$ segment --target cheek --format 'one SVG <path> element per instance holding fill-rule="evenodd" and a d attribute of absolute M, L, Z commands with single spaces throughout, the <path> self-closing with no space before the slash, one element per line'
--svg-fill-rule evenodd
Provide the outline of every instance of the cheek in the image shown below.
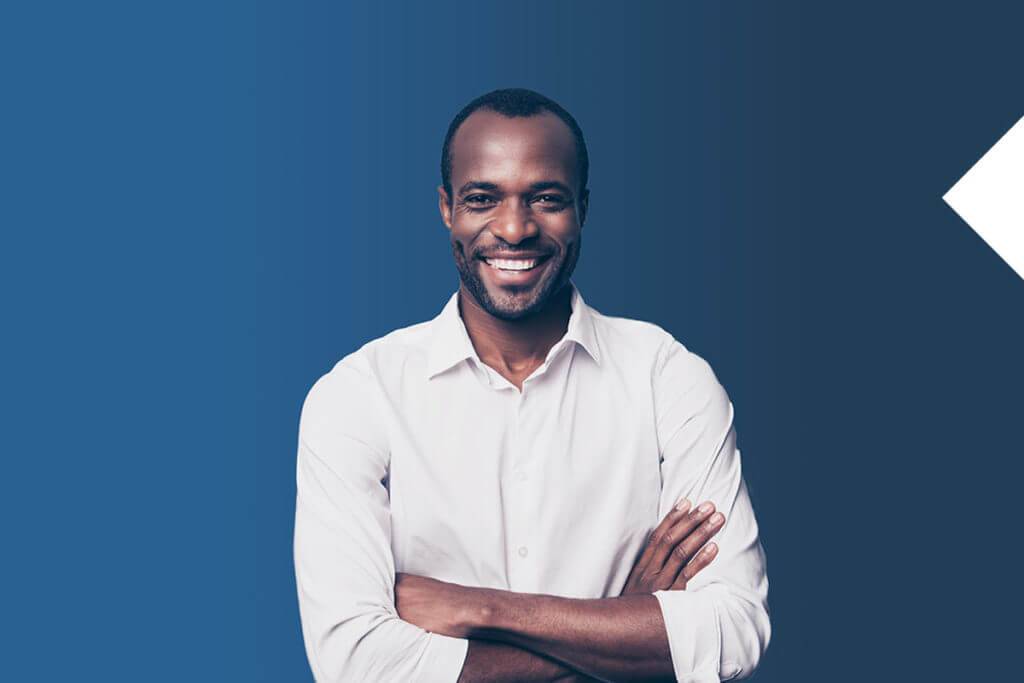
<path fill-rule="evenodd" d="M 473 256 L 474 247 L 472 242 L 472 238 L 457 234 L 453 230 L 450 236 L 451 247 L 454 258 L 468 267 L 476 260 Z"/>
<path fill-rule="evenodd" d="M 549 238 L 561 244 L 564 251 L 568 251 L 572 244 L 579 241 L 581 231 L 576 220 L 575 214 L 567 214 L 566 216 L 547 220 L 541 223 L 542 230 Z"/>
<path fill-rule="evenodd" d="M 453 224 L 450 234 L 450 239 L 452 243 L 461 246 L 467 256 L 471 254 L 475 245 L 486 226 L 486 221 L 472 222 L 466 221 L 460 221 Z"/>
<path fill-rule="evenodd" d="M 451 233 L 463 242 L 472 241 L 479 232 L 486 226 L 488 218 L 475 215 L 457 213 L 453 216 L 451 228 Z"/>

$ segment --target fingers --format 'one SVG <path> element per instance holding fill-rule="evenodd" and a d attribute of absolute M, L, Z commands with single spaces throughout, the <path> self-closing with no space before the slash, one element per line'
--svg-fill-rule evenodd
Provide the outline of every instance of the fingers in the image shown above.
<path fill-rule="evenodd" d="M 681 568 L 689 562 L 713 535 L 719 531 L 724 524 L 725 518 L 719 511 L 710 516 L 698 526 L 673 548 L 665 562 L 662 571 L 663 579 L 669 586 L 674 582 Z"/>
<path fill-rule="evenodd" d="M 718 552 L 718 546 L 714 542 L 710 542 L 700 551 L 693 558 L 679 573 L 669 589 L 685 589 L 687 584 L 697 573 L 710 564 Z"/>
<path fill-rule="evenodd" d="M 648 564 L 645 568 L 647 574 L 664 573 L 666 564 L 673 559 L 673 554 L 682 543 L 690 542 L 684 547 L 690 551 L 690 555 L 706 542 L 710 535 L 702 536 L 703 540 L 694 547 L 689 537 L 699 529 L 706 531 L 710 530 L 714 525 L 705 530 L 702 526 L 713 514 L 716 506 L 707 500 L 698 507 L 682 517 L 666 532 L 659 537 L 654 545 L 652 556 Z M 676 577 L 674 572 L 667 580 L 671 582 Z M 682 566 L 681 562 L 674 566 L 675 572 Z M 683 560 L 689 559 L 688 555 Z"/>
<path fill-rule="evenodd" d="M 642 576 L 658 545 L 658 541 L 668 533 L 672 526 L 685 517 L 690 510 L 691 504 L 689 500 L 685 498 L 677 502 L 676 506 L 669 512 L 652 532 L 640 557 L 636 562 L 630 574 L 630 579 Z"/>
<path fill-rule="evenodd" d="M 697 552 L 724 524 L 724 516 L 719 511 L 711 515 L 685 538 L 673 548 L 665 563 L 663 572 L 673 574 L 694 556 Z"/>

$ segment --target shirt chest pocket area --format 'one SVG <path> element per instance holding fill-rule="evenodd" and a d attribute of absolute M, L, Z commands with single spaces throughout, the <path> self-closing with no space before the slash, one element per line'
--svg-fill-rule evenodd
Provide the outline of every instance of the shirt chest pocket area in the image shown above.
<path fill-rule="evenodd" d="M 482 441 L 474 448 L 454 443 L 451 434 L 433 441 L 423 439 L 392 451 L 391 466 L 391 497 L 392 543 L 397 571 L 404 571 L 454 581 L 468 581 L 476 575 L 476 568 L 481 559 L 493 554 L 503 521 L 501 507 L 499 458 L 493 448 L 485 448 Z"/>
<path fill-rule="evenodd" d="M 581 546 L 606 548 L 613 553 L 624 544 L 635 544 L 637 537 L 644 537 L 656 525 L 661 484 L 657 448 L 653 437 L 620 429 L 617 434 L 604 434 L 575 446 L 567 445 L 562 458 L 547 459 L 543 466 L 543 499 L 536 501 L 542 517 L 536 521 L 553 530 L 555 537 L 578 540 Z"/>

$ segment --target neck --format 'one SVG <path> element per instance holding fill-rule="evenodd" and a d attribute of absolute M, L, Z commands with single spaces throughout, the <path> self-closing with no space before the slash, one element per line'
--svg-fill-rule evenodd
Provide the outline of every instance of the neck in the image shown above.
<path fill-rule="evenodd" d="M 467 290 L 460 284 L 459 297 L 459 311 L 478 356 L 485 363 L 503 374 L 528 372 L 543 362 L 553 345 L 565 335 L 571 313 L 571 286 L 567 283 L 557 292 L 551 296 L 546 306 L 537 313 L 514 320 L 507 320 L 495 317 L 481 307 Z"/>

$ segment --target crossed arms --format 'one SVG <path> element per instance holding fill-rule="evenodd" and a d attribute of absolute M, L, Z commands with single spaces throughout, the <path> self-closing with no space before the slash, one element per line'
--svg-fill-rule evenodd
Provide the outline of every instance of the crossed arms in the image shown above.
<path fill-rule="evenodd" d="M 714 533 L 717 552 L 712 563 L 699 564 L 676 586 L 681 568 L 669 584 L 643 583 L 652 575 L 635 567 L 621 596 L 589 600 L 522 594 L 452 584 L 410 575 L 397 575 L 390 547 L 391 523 L 388 493 L 382 482 L 387 472 L 386 435 L 376 432 L 373 374 L 365 358 L 349 357 L 317 382 L 306 397 L 300 422 L 294 552 L 301 621 L 307 655 L 317 681 L 461 681 L 681 680 L 690 683 L 708 683 L 751 674 L 770 640 L 765 559 L 741 469 L 732 423 L 732 406 L 707 363 L 677 343 L 660 351 L 656 376 L 660 385 L 657 419 L 663 485 L 659 509 L 664 521 L 679 498 L 713 501 L 728 521 Z"/>
<path fill-rule="evenodd" d="M 463 586 L 400 572 L 396 578 L 396 605 L 400 617 L 431 632 L 471 639 L 459 683 L 482 681 L 558 681 L 675 680 L 670 648 L 660 607 L 652 594 L 655 590 L 679 590 L 714 558 L 718 546 L 704 543 L 721 528 L 725 518 L 709 503 L 692 510 L 685 499 L 662 520 L 634 565 L 619 598 L 575 599 Z"/>

